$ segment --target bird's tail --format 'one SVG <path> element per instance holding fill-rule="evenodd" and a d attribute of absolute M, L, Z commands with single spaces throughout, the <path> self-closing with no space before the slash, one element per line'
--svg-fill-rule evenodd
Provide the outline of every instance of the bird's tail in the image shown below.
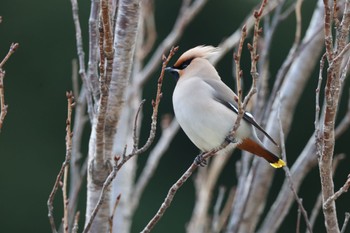
<path fill-rule="evenodd" d="M 258 156 L 262 157 L 268 161 L 272 167 L 276 168 L 280 168 L 286 165 L 284 161 L 274 154 L 268 150 L 260 143 L 254 141 L 254 140 L 247 138 L 246 138 L 238 145 L 237 146 L 239 149 L 247 151 Z"/>

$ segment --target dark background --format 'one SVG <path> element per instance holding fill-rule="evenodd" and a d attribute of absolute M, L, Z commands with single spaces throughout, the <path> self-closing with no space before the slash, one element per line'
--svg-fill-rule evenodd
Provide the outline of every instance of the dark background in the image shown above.
<path fill-rule="evenodd" d="M 18 42 L 21 46 L 6 64 L 5 91 L 6 102 L 9 106 L 7 115 L 0 137 L 0 224 L 2 232 L 50 232 L 46 202 L 65 155 L 65 133 L 66 103 L 65 92 L 71 89 L 71 61 L 77 57 L 75 35 L 72 18 L 70 1 L 42 1 L 1 0 L 0 5 L 0 14 L 3 18 L 3 22 L 0 26 L 0 58 L 5 57 L 11 42 Z M 240 27 L 242 20 L 257 2 L 250 0 L 218 0 L 210 1 L 186 30 L 184 35 L 178 43 L 180 50 L 176 57 L 184 51 L 199 44 L 209 44 L 216 45 Z M 142 208 L 138 209 L 132 232 L 139 232 L 155 213 L 170 187 L 190 164 L 198 151 L 181 131 L 172 143 L 170 150 L 163 158 L 153 181 L 149 185 L 141 201 Z M 314 92 L 317 82 L 317 70 L 303 95 L 303 99 L 297 109 L 297 114 L 287 142 L 288 162 L 293 162 L 314 130 Z M 172 205 L 153 232 L 184 232 L 184 225 L 190 218 L 194 201 L 194 190 L 190 180 L 178 193 Z M 294 39 L 295 19 L 293 14 L 279 26 L 273 41 L 271 56 L 271 74 L 274 78 Z M 166 1 L 156 0 L 156 18 L 159 43 L 171 29 L 179 8 L 181 1 Z M 320 190 L 318 171 L 316 167 L 307 177 L 301 188 L 300 194 L 309 213 Z M 172 79 L 166 79 L 164 85 L 164 97 L 160 107 L 160 114 L 172 113 L 171 94 L 176 82 Z M 79 1 L 80 15 L 85 49 L 88 44 L 87 36 L 90 1 Z M 225 82 L 232 86 L 232 62 L 231 55 L 227 55 L 217 67 Z M 219 181 L 220 185 L 232 185 L 235 181 L 234 163 L 239 157 L 238 153 L 227 165 Z M 336 190 L 345 182 L 349 169 L 349 157 L 340 165 L 336 175 L 335 186 Z M 284 222 L 280 232 L 295 232 L 297 209 L 295 204 L 289 215 L 289 220 Z M 343 213 L 350 210 L 349 194 L 344 194 L 337 203 L 340 225 L 343 221 Z M 303 2 L 303 33 L 307 27 L 316 0 Z M 336 146 L 336 153 L 343 152 L 349 154 L 350 150 L 348 146 L 350 134 L 348 131 L 339 141 Z M 148 106 L 155 93 L 157 72 L 145 89 L 145 97 L 148 101 Z M 55 203 L 55 214 L 58 222 L 62 212 L 62 204 L 59 190 Z M 340 111 L 340 117 L 345 114 L 349 85 L 347 81 Z M 150 111 L 150 107 L 145 107 L 143 135 L 147 133 Z M 322 216 L 318 218 L 316 232 L 324 232 Z M 277 170 L 276 183 L 282 180 L 284 173 Z M 84 212 L 85 196 L 81 195 L 80 211 Z M 87 152 L 88 129 L 82 151 Z M 272 196 L 266 206 L 270 205 L 277 193 L 272 190 Z M 141 165 L 146 160 L 147 152 L 140 160 Z M 249 57 L 245 54 L 244 59 Z"/>

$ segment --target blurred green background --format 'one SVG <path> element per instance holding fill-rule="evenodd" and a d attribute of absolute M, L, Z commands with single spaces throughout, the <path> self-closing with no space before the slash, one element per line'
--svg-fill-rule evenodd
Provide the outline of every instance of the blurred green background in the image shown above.
<path fill-rule="evenodd" d="M 71 66 L 72 59 L 77 58 L 75 35 L 72 18 L 70 1 L 45 1 L 1 0 L 0 5 L 0 14 L 3 18 L 3 22 L 0 26 L 0 58 L 5 57 L 11 42 L 18 42 L 21 46 L 6 64 L 5 91 L 6 102 L 9 106 L 7 115 L 0 137 L 0 154 L 1 158 L 0 181 L 0 228 L 2 232 L 50 232 L 46 202 L 65 155 L 65 135 L 66 101 L 65 92 L 72 89 Z M 177 44 L 181 46 L 176 58 L 184 51 L 199 44 L 209 44 L 216 45 L 240 27 L 243 19 L 258 2 L 251 0 L 211 0 L 186 30 L 181 40 Z M 198 151 L 181 131 L 172 143 L 170 150 L 162 159 L 154 180 L 149 185 L 142 199 L 142 208 L 138 210 L 132 232 L 139 232 L 154 214 L 170 187 L 189 165 Z M 295 116 L 295 120 L 287 142 L 287 151 L 289 162 L 293 162 L 312 133 L 314 125 L 314 91 L 318 80 L 316 71 L 303 96 L 296 112 L 303 113 Z M 153 232 L 184 232 L 184 225 L 191 215 L 194 199 L 193 187 L 190 180 L 178 193 L 171 207 L 157 226 Z M 271 54 L 271 73 L 273 77 L 286 56 L 294 38 L 295 19 L 293 14 L 279 26 L 274 39 Z M 158 37 L 158 44 L 171 29 L 179 8 L 181 1 L 166 1 L 156 0 L 156 18 Z M 303 199 L 306 209 L 310 212 L 320 188 L 316 167 L 308 176 L 301 188 L 300 195 Z M 172 79 L 166 79 L 164 85 L 164 97 L 160 106 L 161 114 L 172 113 L 171 94 L 176 82 Z M 79 1 L 80 15 L 85 51 L 88 44 L 87 36 L 90 1 Z M 145 123 L 143 133 L 147 134 L 150 111 L 150 100 L 155 94 L 156 80 L 159 73 L 155 73 L 144 93 L 149 105 L 145 107 Z M 232 64 L 231 55 L 227 55 L 217 66 L 225 81 L 232 86 Z M 235 181 L 234 163 L 240 156 L 235 156 L 228 164 L 219 181 L 219 185 L 232 185 Z M 336 179 L 335 184 L 336 190 L 343 184 L 349 171 L 349 157 L 341 163 L 335 175 Z M 289 215 L 289 220 L 284 222 L 280 232 L 295 232 L 297 209 L 294 205 Z M 337 203 L 340 225 L 343 221 L 343 213 L 350 210 L 349 194 L 344 194 Z M 303 33 L 317 0 L 303 2 Z M 350 135 L 349 130 L 339 141 L 335 148 L 337 153 L 343 152 L 349 154 L 350 150 L 348 146 Z M 59 190 L 55 203 L 55 215 L 58 223 L 62 212 L 62 204 Z M 349 85 L 347 80 L 340 116 L 345 114 Z M 323 232 L 323 220 L 320 213 L 315 232 Z M 82 150 L 85 154 L 87 150 L 88 133 L 87 129 Z M 276 177 L 277 183 L 283 179 L 284 175 L 282 171 L 278 171 Z M 81 195 L 80 211 L 85 212 L 84 204 L 85 197 Z M 273 191 L 268 206 L 278 193 Z M 140 158 L 141 165 L 146 159 L 147 153 Z"/>

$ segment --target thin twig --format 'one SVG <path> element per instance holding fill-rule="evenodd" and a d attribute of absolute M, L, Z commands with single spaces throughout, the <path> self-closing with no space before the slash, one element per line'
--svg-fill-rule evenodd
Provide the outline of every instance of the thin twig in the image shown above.
<path fill-rule="evenodd" d="M 319 193 L 319 194 L 316 200 L 313 208 L 311 212 L 310 219 L 310 224 L 313 229 L 313 225 L 314 226 L 318 215 L 321 207 L 322 205 L 322 193 Z"/>
<path fill-rule="evenodd" d="M 48 216 L 50 223 L 52 232 L 57 233 L 57 229 L 55 223 L 53 213 L 53 202 L 57 191 L 60 185 L 62 177 L 66 170 L 66 167 L 68 167 L 70 162 L 71 156 L 71 148 L 72 150 L 71 143 L 72 136 L 71 127 L 71 122 L 72 108 L 74 105 L 74 97 L 71 91 L 66 93 L 68 105 L 68 111 L 66 123 L 66 154 L 65 159 L 57 176 L 56 179 L 55 183 L 47 201 L 48 211 Z M 68 219 L 67 222 L 66 224 L 64 219 L 64 225 L 68 224 Z M 63 218 L 66 219 L 66 216 Z"/>
<path fill-rule="evenodd" d="M 238 102 L 238 109 L 242 110 L 242 102 L 243 96 L 242 98 L 243 92 L 241 83 L 242 75 L 243 77 L 243 72 L 240 67 L 240 61 L 244 43 L 245 40 L 247 35 L 246 27 L 245 24 L 242 28 L 241 33 L 241 35 L 238 46 L 237 51 L 233 56 L 235 64 L 235 74 L 237 93 L 238 99 L 237 104 Z"/>
<path fill-rule="evenodd" d="M 236 193 L 236 187 L 232 187 L 230 191 L 226 202 L 221 212 L 220 216 L 220 220 L 218 230 L 220 232 L 222 232 L 222 230 L 226 225 L 228 221 L 228 219 L 231 213 L 232 207 L 232 205 L 234 201 Z"/>
<path fill-rule="evenodd" d="M 0 118 L 0 131 L 1 131 L 3 124 L 4 121 L 7 114 L 7 111 L 8 105 L 5 104 L 4 84 L 5 71 L 3 71 L 0 67 L 0 111 L 1 109 Z"/>
<path fill-rule="evenodd" d="M 304 208 L 300 198 L 299 197 L 293 183 L 293 180 L 291 176 L 291 173 L 288 166 L 287 165 L 283 167 L 287 179 L 288 179 L 291 191 L 293 192 L 294 197 L 303 216 L 308 230 L 311 233 L 313 232 L 312 229 L 306 210 Z M 285 144 L 285 138 L 283 130 L 282 122 L 280 116 L 280 105 L 278 108 L 277 118 L 279 123 L 280 131 L 280 140 L 282 155 L 283 160 L 287 163 L 286 151 Z"/>
<path fill-rule="evenodd" d="M 85 96 L 87 103 L 88 109 L 88 113 L 90 120 L 90 122 L 92 122 L 94 115 L 92 96 L 91 80 L 86 78 L 87 77 L 86 73 L 85 62 L 85 52 L 84 54 L 82 35 L 79 17 L 79 9 L 77 0 L 71 0 L 72 10 L 72 14 L 75 28 L 76 36 L 76 42 L 77 52 L 79 64 L 79 70 L 78 72 L 82 81 L 83 85 L 87 88 L 87 91 Z M 77 92 L 77 87 L 73 88 L 73 92 L 75 96 L 79 96 Z M 72 85 L 74 86 L 72 87 L 76 86 L 78 85 Z"/>
<path fill-rule="evenodd" d="M 161 91 L 165 69 L 170 60 L 176 52 L 178 49 L 178 47 L 172 47 L 170 51 L 168 57 L 166 57 L 163 55 L 162 59 L 163 61 L 161 73 L 158 80 L 157 84 L 157 88 L 156 99 L 152 101 L 153 112 L 151 118 L 151 128 L 149 136 L 146 142 L 141 148 L 133 149 L 132 153 L 131 153 L 127 155 L 119 162 L 118 166 L 118 170 L 131 158 L 136 155 L 138 155 L 142 153 L 148 149 L 151 145 L 155 137 L 156 129 L 157 127 L 158 109 L 162 95 L 162 89 Z M 134 139 L 134 145 L 135 143 L 135 137 Z"/>
<path fill-rule="evenodd" d="M 248 50 L 250 51 L 251 59 L 251 66 L 250 73 L 252 77 L 252 83 L 250 91 L 244 99 L 243 104 L 243 109 L 245 109 L 248 103 L 252 97 L 257 91 L 257 81 L 259 77 L 259 75 L 257 71 L 257 63 L 259 59 L 259 54 L 257 54 L 258 40 L 262 32 L 262 28 L 259 28 L 261 18 L 268 0 L 263 0 L 258 11 L 254 11 L 254 16 L 255 20 L 254 24 L 253 39 L 252 45 L 251 46 L 248 42 Z"/>
<path fill-rule="evenodd" d="M 317 87 L 315 91 L 316 92 L 316 96 L 315 101 L 316 101 L 315 106 L 316 106 L 315 113 L 315 121 L 314 123 L 316 131 L 318 131 L 319 126 L 319 122 L 320 104 L 319 102 L 320 98 L 320 94 L 321 86 L 323 78 L 322 72 L 323 72 L 324 65 L 326 57 L 326 53 L 324 53 L 320 61 L 320 66 L 319 71 L 318 82 Z M 317 137 L 317 132 L 316 135 Z"/>
<path fill-rule="evenodd" d="M 296 229 L 296 233 L 300 233 L 300 224 L 301 214 L 301 210 L 299 207 L 297 211 L 298 212 L 297 217 Z M 300 202 L 302 202 L 302 199 L 300 199 Z"/>
<path fill-rule="evenodd" d="M 323 207 L 325 209 L 329 208 L 330 204 L 340 197 L 340 196 L 346 192 L 347 192 L 350 187 L 350 175 L 349 173 L 347 180 L 343 186 L 336 192 L 331 196 L 324 202 Z"/>
<path fill-rule="evenodd" d="M 346 228 L 350 218 L 350 213 L 348 212 L 346 212 L 345 215 L 345 219 L 340 233 L 345 233 Z"/>
<path fill-rule="evenodd" d="M 64 169 L 63 180 L 63 188 L 62 186 L 63 196 L 64 214 L 63 221 L 64 233 L 68 233 L 69 229 L 69 225 L 68 206 L 67 189 L 69 165 L 71 157 L 72 149 L 72 134 L 71 127 L 72 109 L 74 105 L 74 97 L 72 92 L 67 92 L 66 95 L 67 95 L 68 103 L 67 109 L 68 109 L 66 124 L 66 156 L 67 164 Z"/>
<path fill-rule="evenodd" d="M 220 187 L 219 190 L 218 196 L 216 202 L 214 206 L 213 215 L 213 217 L 211 226 L 211 233 L 220 232 L 219 225 L 220 227 L 220 209 L 221 209 L 225 194 L 226 190 L 226 188 L 224 187 Z"/>
<path fill-rule="evenodd" d="M 1 62 L 0 65 L 0 69 L 2 69 L 4 65 L 14 52 L 18 49 L 19 45 L 18 43 L 12 43 L 8 52 L 4 58 Z"/>
<path fill-rule="evenodd" d="M 7 61 L 10 57 L 16 50 L 19 46 L 19 44 L 17 43 L 12 43 L 8 52 L 0 64 L 0 112 L 1 110 L 0 117 L 0 131 L 1 131 L 3 124 L 4 121 L 7 114 L 8 105 L 5 104 L 4 86 L 4 82 L 5 72 L 2 68 Z"/>
<path fill-rule="evenodd" d="M 149 182 L 153 175 L 159 163 L 159 161 L 166 150 L 169 147 L 170 143 L 180 128 L 180 127 L 175 117 L 172 121 L 173 122 L 164 124 L 164 121 L 169 121 L 168 117 L 163 117 L 161 125 L 162 129 L 162 133 L 160 138 L 157 143 L 149 154 L 146 164 L 142 170 L 141 174 L 140 174 L 139 178 L 135 184 L 130 203 L 130 209 L 134 211 L 140 201 L 140 198 L 146 186 Z"/>
<path fill-rule="evenodd" d="M 79 228 L 79 222 L 80 212 L 78 211 L 75 216 L 74 220 L 74 224 L 72 229 L 72 233 L 77 233 Z"/>
<path fill-rule="evenodd" d="M 112 210 L 112 213 L 109 219 L 109 225 L 110 233 L 113 233 L 113 222 L 115 214 L 117 207 L 119 204 L 121 196 L 121 194 L 119 194 L 116 199 L 114 206 Z"/>
<path fill-rule="evenodd" d="M 62 189 L 63 197 L 63 205 L 64 209 L 63 214 L 64 214 L 63 219 L 63 231 L 64 233 L 68 233 L 69 229 L 69 222 L 68 209 L 68 205 L 67 188 L 67 183 L 68 177 L 69 165 L 67 165 L 64 170 L 63 179 Z"/>
<path fill-rule="evenodd" d="M 77 96 L 78 97 L 80 93 L 79 92 L 79 88 L 78 71 L 78 63 L 77 59 L 72 59 L 72 82 L 73 92 L 74 96 Z"/>

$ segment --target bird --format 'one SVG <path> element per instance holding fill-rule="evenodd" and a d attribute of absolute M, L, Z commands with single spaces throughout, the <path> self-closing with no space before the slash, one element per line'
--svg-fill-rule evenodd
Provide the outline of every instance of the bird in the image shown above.
<path fill-rule="evenodd" d="M 230 140 L 230 144 L 222 150 L 222 154 L 232 152 L 235 147 L 249 152 L 265 159 L 275 168 L 280 168 L 286 165 L 284 161 L 266 148 L 257 136 L 256 130 L 260 131 L 277 147 L 279 146 L 274 140 L 256 121 L 251 113 L 245 111 L 239 126 L 234 136 L 234 140 L 227 138 L 230 132 L 238 115 L 238 110 L 237 95 L 223 82 L 214 66 L 210 63 L 209 59 L 219 51 L 217 47 L 201 45 L 193 48 L 183 53 L 173 65 L 164 69 L 169 72 L 174 76 L 177 81 L 172 97 L 174 113 L 178 122 L 185 133 L 195 146 L 203 152 L 207 152 L 219 146 L 226 140 Z"/>

